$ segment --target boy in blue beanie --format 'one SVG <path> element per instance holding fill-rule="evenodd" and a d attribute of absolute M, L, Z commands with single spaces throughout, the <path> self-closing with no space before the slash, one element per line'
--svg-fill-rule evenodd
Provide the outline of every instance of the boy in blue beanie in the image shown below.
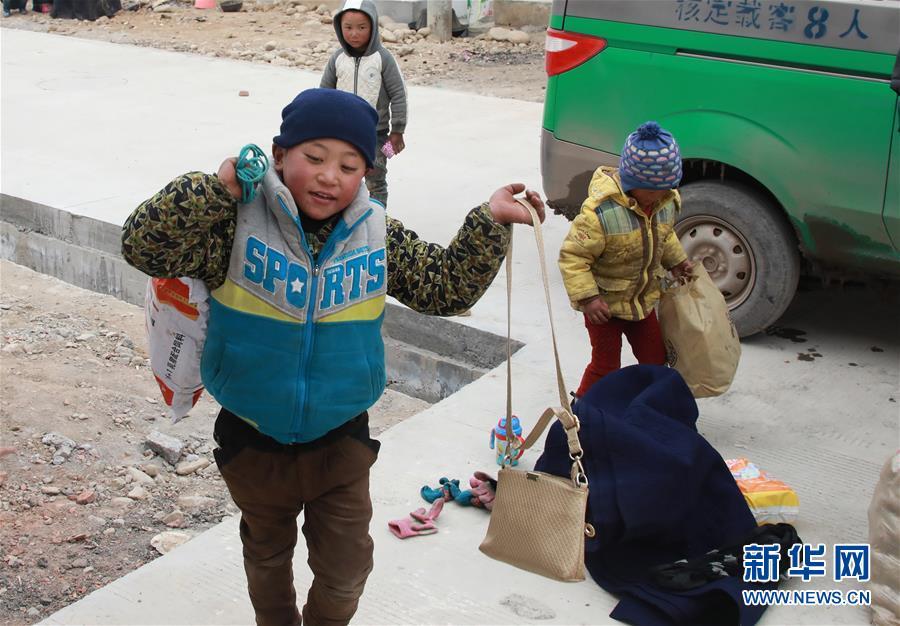
<path fill-rule="evenodd" d="M 405 148 L 404 135 L 407 122 L 407 94 L 402 74 L 394 56 L 382 45 L 379 34 L 378 13 L 373 0 L 346 0 L 333 17 L 333 24 L 340 46 L 328 60 L 319 87 L 344 90 L 359 95 L 376 108 L 378 115 L 376 153 L 372 170 L 366 175 L 366 184 L 372 197 L 387 207 L 388 189 L 386 180 L 387 170 L 387 157 L 398 154 Z M 388 155 L 382 149 L 386 144 L 390 146 Z"/>
<path fill-rule="evenodd" d="M 480 298 L 498 271 L 509 243 L 511 222 L 531 223 L 529 214 L 512 196 L 525 188 L 517 183 L 498 189 L 487 202 L 470 211 L 448 248 L 424 242 L 370 199 L 362 178 L 374 162 L 377 114 L 369 104 L 351 93 L 317 88 L 301 93 L 283 109 L 281 127 L 272 147 L 273 168 L 265 175 L 254 198 L 241 203 L 243 189 L 235 173 L 236 158 L 223 161 L 217 176 L 194 172 L 179 177 L 137 208 L 124 224 L 122 250 L 127 262 L 153 277 L 187 276 L 203 280 L 211 290 L 208 327 L 201 368 L 204 385 L 222 407 L 215 426 L 215 460 L 241 514 L 240 532 L 250 597 L 260 626 L 347 624 L 355 612 L 372 564 L 373 542 L 367 531 L 373 510 L 369 494 L 369 467 L 375 462 L 380 444 L 369 436 L 367 410 L 385 390 L 384 346 L 380 334 L 387 294 L 420 312 L 448 316 L 468 309 Z M 297 517 L 301 513 L 314 578 L 301 614 L 297 609 L 291 562 L 297 539 Z M 543 204 L 535 192 L 525 194 L 543 220 Z"/>
<path fill-rule="evenodd" d="M 660 296 L 660 278 L 667 269 L 680 276 L 692 267 L 674 231 L 675 216 L 680 211 L 681 199 L 676 189 L 683 175 L 680 153 L 674 137 L 655 122 L 646 122 L 627 137 L 618 168 L 597 168 L 589 185 L 588 196 L 561 247 L 558 263 L 572 307 L 583 312 L 592 347 L 592 355 L 575 396 L 579 399 L 598 379 L 621 367 L 622 334 L 626 336 L 639 363 L 664 365 L 666 354 L 654 308 Z"/>

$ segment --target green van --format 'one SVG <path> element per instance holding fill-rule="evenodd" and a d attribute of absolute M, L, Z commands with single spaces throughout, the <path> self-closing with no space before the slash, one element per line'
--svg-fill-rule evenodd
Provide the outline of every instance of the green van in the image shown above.
<path fill-rule="evenodd" d="M 684 159 L 683 209 L 676 230 L 690 258 L 703 263 L 725 296 L 740 334 L 745 337 L 771 326 L 791 303 L 801 270 L 823 276 L 900 278 L 900 135 L 897 93 L 890 80 L 900 47 L 900 0 L 554 0 L 547 38 L 547 89 L 543 122 L 541 158 L 544 191 L 552 208 L 573 219 L 586 195 L 590 175 L 599 165 L 615 165 L 626 135 L 645 120 L 656 120 L 676 136 Z"/>

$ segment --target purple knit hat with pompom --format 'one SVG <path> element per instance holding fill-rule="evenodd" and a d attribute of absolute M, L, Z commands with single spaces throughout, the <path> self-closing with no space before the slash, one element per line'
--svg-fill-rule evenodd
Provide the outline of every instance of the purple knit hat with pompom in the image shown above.
<path fill-rule="evenodd" d="M 662 128 L 655 121 L 647 121 L 628 136 L 623 147 L 618 169 L 622 188 L 626 192 L 635 188 L 661 190 L 677 188 L 682 176 L 682 162 L 678 145 L 671 133 Z"/>

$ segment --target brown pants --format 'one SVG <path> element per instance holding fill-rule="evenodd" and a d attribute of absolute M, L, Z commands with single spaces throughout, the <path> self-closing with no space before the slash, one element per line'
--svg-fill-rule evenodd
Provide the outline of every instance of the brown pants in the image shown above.
<path fill-rule="evenodd" d="M 296 626 L 305 621 L 308 626 L 345 626 L 355 613 L 367 578 L 373 566 L 373 542 L 368 532 L 372 511 L 369 489 L 369 469 L 376 459 L 376 453 L 358 439 L 346 436 L 315 449 L 292 453 L 265 451 L 246 446 L 232 455 L 221 449 L 216 450 L 220 470 L 235 503 L 242 512 L 240 531 L 249 592 L 259 626 Z M 308 563 L 314 576 L 301 617 L 297 607 L 293 582 L 292 559 L 297 539 L 297 518 L 302 510 L 304 514 L 303 532 L 308 546 Z"/>
<path fill-rule="evenodd" d="M 585 325 L 588 331 L 592 347 L 591 361 L 586 368 L 576 394 L 579 398 L 587 393 L 593 384 L 603 377 L 621 368 L 622 334 L 626 336 L 639 363 L 648 364 L 664 365 L 666 361 L 666 353 L 655 311 L 652 311 L 648 317 L 639 321 L 629 321 L 614 317 L 604 324 L 593 324 L 585 315 Z"/>

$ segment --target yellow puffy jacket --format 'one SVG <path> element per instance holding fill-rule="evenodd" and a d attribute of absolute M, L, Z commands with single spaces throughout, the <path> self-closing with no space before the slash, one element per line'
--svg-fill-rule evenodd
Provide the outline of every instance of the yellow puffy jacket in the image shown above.
<path fill-rule="evenodd" d="M 634 200 L 623 193 L 616 168 L 601 167 L 596 170 L 589 185 L 588 194 L 562 245 L 558 263 L 568 295 L 574 308 L 580 310 L 579 301 L 598 295 L 609 305 L 611 316 L 635 321 L 647 318 L 660 297 L 660 279 L 666 271 L 684 261 L 687 257 L 674 231 L 674 220 L 681 207 L 680 195 L 674 190 L 657 203 L 648 217 Z"/>

